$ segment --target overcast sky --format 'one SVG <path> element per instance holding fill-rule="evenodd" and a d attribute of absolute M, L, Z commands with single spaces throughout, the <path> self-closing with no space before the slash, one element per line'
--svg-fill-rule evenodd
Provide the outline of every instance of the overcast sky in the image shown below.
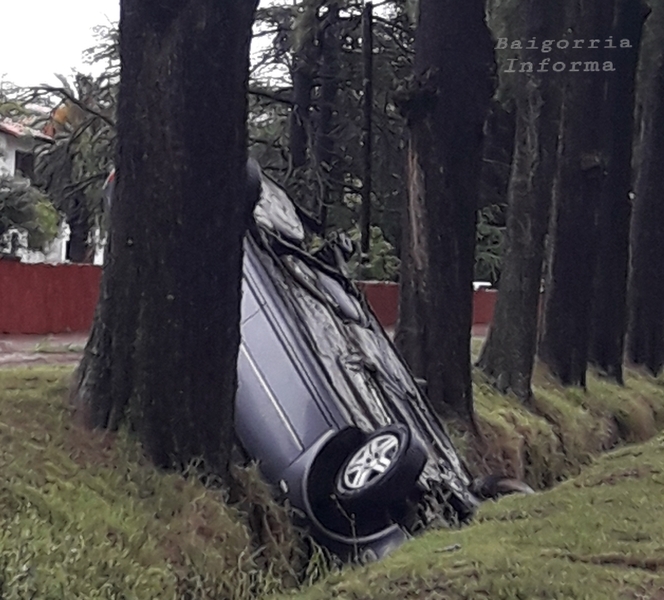
<path fill-rule="evenodd" d="M 119 0 L 0 0 L 0 78 L 22 86 L 37 85 L 41 83 L 57 84 L 54 73 L 69 75 L 73 67 L 88 71 L 82 60 L 82 52 L 94 45 L 93 26 L 115 22 L 119 19 Z"/>
<path fill-rule="evenodd" d="M 41 83 L 57 83 L 53 73 L 68 75 L 73 67 L 83 67 L 82 51 L 94 45 L 93 26 L 119 20 L 119 0 L 3 0 L 0 12 L 0 77 L 19 85 L 37 85 Z"/>

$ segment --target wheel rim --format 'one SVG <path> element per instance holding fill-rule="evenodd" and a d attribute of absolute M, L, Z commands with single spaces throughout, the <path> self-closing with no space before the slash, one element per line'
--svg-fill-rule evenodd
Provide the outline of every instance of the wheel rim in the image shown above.
<path fill-rule="evenodd" d="M 344 470 L 342 478 L 342 487 L 346 490 L 354 491 L 361 489 L 382 476 L 391 466 L 399 450 L 399 439 L 395 434 L 385 433 L 374 438 L 354 454 L 349 461 Z"/>

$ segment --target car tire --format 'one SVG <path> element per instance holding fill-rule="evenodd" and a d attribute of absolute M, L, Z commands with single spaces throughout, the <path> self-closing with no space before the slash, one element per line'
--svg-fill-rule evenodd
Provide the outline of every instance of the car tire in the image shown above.
<path fill-rule="evenodd" d="M 371 434 L 357 450 L 349 455 L 338 471 L 335 479 L 334 492 L 338 501 L 347 512 L 355 514 L 369 509 L 374 510 L 379 506 L 390 507 L 403 503 L 414 490 L 414 486 L 426 462 L 427 455 L 424 449 L 412 437 L 410 430 L 404 424 L 395 424 L 383 428 Z"/>

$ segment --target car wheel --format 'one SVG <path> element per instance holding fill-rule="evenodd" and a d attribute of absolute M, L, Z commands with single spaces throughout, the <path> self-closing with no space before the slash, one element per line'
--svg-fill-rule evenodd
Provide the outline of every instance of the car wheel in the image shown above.
<path fill-rule="evenodd" d="M 377 431 L 368 437 L 364 443 L 353 453 L 349 456 L 338 471 L 335 484 L 335 493 L 338 500 L 346 510 L 353 513 L 369 507 L 374 507 L 378 505 L 389 506 L 405 501 L 413 489 L 426 461 L 427 455 L 423 448 L 413 440 L 409 429 L 402 424 L 388 426 Z"/>

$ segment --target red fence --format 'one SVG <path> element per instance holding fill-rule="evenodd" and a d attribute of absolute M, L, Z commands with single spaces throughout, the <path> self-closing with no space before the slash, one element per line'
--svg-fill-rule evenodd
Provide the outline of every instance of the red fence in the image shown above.
<path fill-rule="evenodd" d="M 11 334 L 41 334 L 86 331 L 90 328 L 99 291 L 100 268 L 92 265 L 70 265 L 24 264 L 13 260 L 0 259 L 0 333 Z"/>
<path fill-rule="evenodd" d="M 359 283 L 360 288 L 364 291 L 365 295 L 377 318 L 384 327 L 392 327 L 396 324 L 398 317 L 399 293 L 399 287 L 397 283 L 364 281 Z M 488 326 L 492 320 L 497 294 L 496 290 L 482 288 L 474 292 L 473 303 L 473 326 Z"/>
<path fill-rule="evenodd" d="M 27 264 L 0 258 L 0 334 L 42 334 L 87 331 L 91 325 L 95 307 L 98 297 L 101 268 L 90 265 L 61 265 Z M 361 282 L 360 285 L 380 322 L 386 327 L 395 326 L 398 315 L 399 290 L 397 283 L 371 282 Z M 491 322 L 496 296 L 495 290 L 477 290 L 474 296 L 474 325 L 487 325 Z"/>

